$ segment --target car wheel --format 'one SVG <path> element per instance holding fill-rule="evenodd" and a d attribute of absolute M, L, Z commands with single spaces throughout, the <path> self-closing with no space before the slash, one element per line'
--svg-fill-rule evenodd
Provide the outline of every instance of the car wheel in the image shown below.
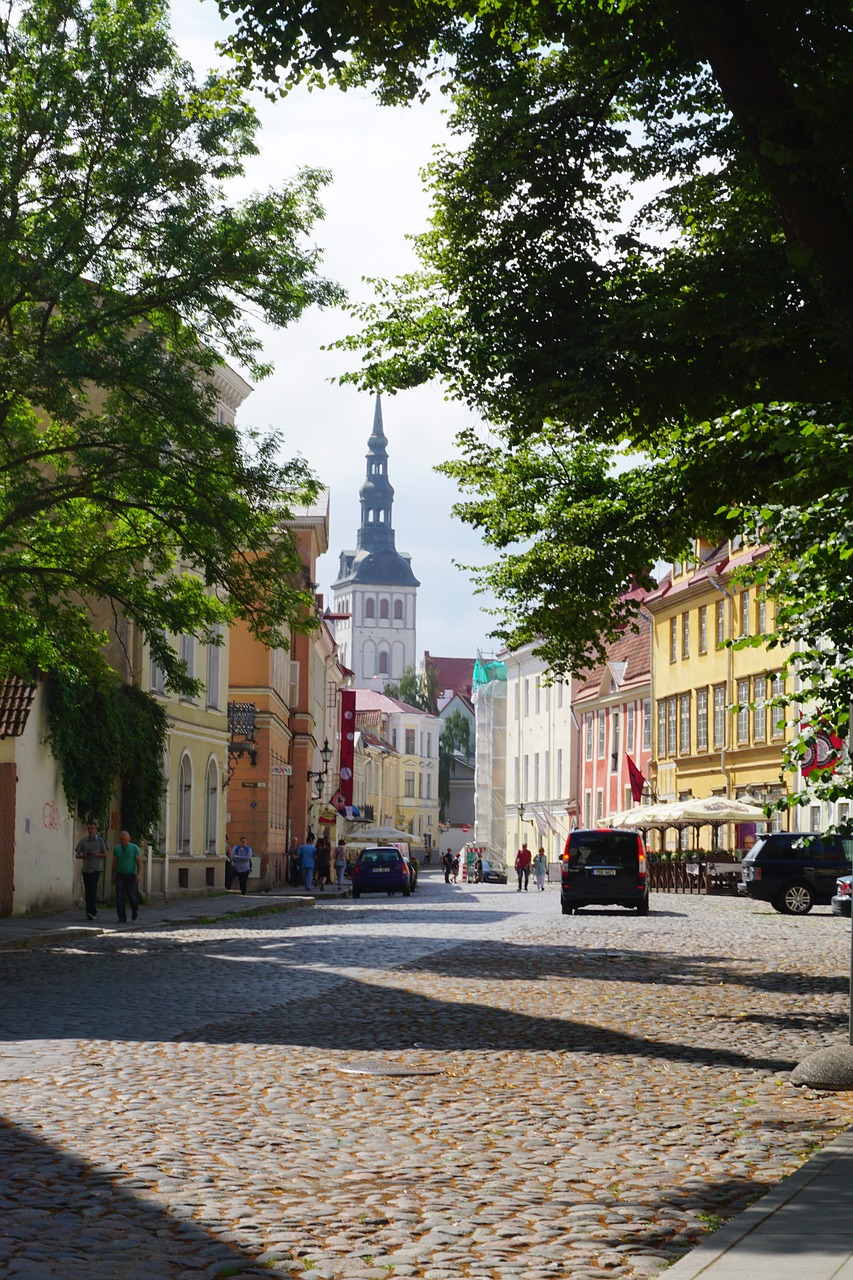
<path fill-rule="evenodd" d="M 645 916 L 649 914 L 650 905 L 648 896 L 646 897 L 637 905 L 637 911 L 638 915 Z"/>
<path fill-rule="evenodd" d="M 808 884 L 801 882 L 795 882 L 786 887 L 781 897 L 782 910 L 784 914 L 805 914 L 809 912 L 814 904 L 815 896 Z"/>
<path fill-rule="evenodd" d="M 352 887 L 351 893 L 353 899 L 358 899 L 360 896 L 360 891 L 357 887 Z"/>
<path fill-rule="evenodd" d="M 411 893 L 411 887 L 407 884 L 402 890 L 403 897 L 406 898 L 410 897 Z"/>

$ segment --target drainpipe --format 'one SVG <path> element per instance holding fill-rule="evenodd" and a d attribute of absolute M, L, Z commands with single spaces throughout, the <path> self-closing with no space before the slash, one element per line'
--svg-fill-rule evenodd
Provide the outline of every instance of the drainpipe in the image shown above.
<path fill-rule="evenodd" d="M 733 702 L 733 649 L 731 643 L 733 639 L 733 594 L 713 578 L 709 576 L 708 580 L 712 586 L 727 598 L 728 602 L 729 636 L 729 642 L 727 662 L 727 694 L 728 706 Z M 731 798 L 731 785 L 730 776 L 726 766 L 726 740 L 730 731 L 729 722 L 727 722 L 721 753 L 721 770 L 726 782 L 727 797 Z"/>

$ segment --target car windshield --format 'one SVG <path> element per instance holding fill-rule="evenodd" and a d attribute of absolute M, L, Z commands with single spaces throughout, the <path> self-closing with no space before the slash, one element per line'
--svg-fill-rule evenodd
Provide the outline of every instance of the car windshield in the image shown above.
<path fill-rule="evenodd" d="M 575 867 L 592 866 L 611 866 L 636 867 L 638 856 L 638 838 L 635 833 L 607 832 L 585 832 L 571 837 L 569 848 L 570 865 Z"/>
<path fill-rule="evenodd" d="M 359 862 L 365 866 L 391 866 L 396 865 L 402 861 L 402 857 L 397 850 L 369 850 L 364 852 L 360 855 Z"/>

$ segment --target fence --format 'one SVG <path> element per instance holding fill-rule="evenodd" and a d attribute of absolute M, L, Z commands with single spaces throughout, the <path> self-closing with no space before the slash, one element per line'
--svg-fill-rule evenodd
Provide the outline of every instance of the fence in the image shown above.
<path fill-rule="evenodd" d="M 741 868 L 739 863 L 712 861 L 691 862 L 678 860 L 667 862 L 650 862 L 647 867 L 650 889 L 660 892 L 695 894 L 708 894 L 737 895 L 737 886 L 741 879 Z"/>

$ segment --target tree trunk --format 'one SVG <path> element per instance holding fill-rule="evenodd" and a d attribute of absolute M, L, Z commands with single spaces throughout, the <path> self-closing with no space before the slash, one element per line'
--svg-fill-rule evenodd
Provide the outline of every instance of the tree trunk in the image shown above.
<path fill-rule="evenodd" d="M 853 378 L 853 221 L 809 125 L 773 62 L 764 39 L 756 29 L 744 0 L 675 0 L 682 21 L 694 32 L 700 50 L 713 70 L 725 100 L 742 131 L 779 212 L 788 240 L 805 251 L 812 280 L 825 313 Z"/>

